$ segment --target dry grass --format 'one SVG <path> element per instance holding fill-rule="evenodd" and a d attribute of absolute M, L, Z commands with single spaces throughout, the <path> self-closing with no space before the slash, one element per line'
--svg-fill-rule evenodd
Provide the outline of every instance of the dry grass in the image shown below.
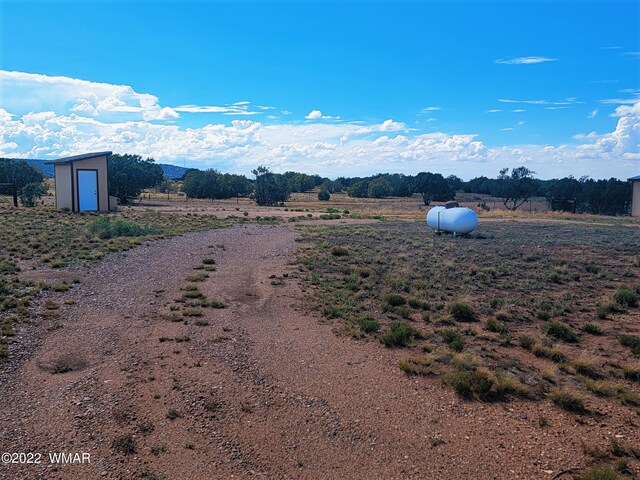
<path fill-rule="evenodd" d="M 385 223 L 360 226 L 346 225 L 308 227 L 301 245 L 300 263 L 307 274 L 305 286 L 329 322 L 337 324 L 333 329 L 362 339 L 362 334 L 353 328 L 364 317 L 382 331 L 377 336 L 387 345 L 411 349 L 411 354 L 398 365 L 406 372 L 430 368 L 408 360 L 421 357 L 421 350 L 431 351 L 434 342 L 457 351 L 474 351 L 481 360 L 475 369 L 460 369 L 455 366 L 438 365 L 438 369 L 453 388 L 472 398 L 493 399 L 515 397 L 545 398 L 560 385 L 575 385 L 575 393 L 582 399 L 597 398 L 596 385 L 575 381 L 583 378 L 606 381 L 616 377 L 627 386 L 627 405 L 632 407 L 634 400 L 630 383 L 638 374 L 631 368 L 623 369 L 622 365 L 632 365 L 638 335 L 628 316 L 639 307 L 612 308 L 607 315 L 616 322 L 603 325 L 596 310 L 604 302 L 610 304 L 624 281 L 640 290 L 640 283 L 629 282 L 629 259 L 637 256 L 637 233 L 634 228 L 619 227 L 620 220 L 609 222 L 604 220 L 593 225 L 586 221 L 537 223 L 487 222 L 466 238 L 433 235 L 422 223 Z M 585 351 L 611 351 L 607 367 L 584 355 Z M 555 394 L 556 401 L 571 408 L 571 401 Z M 335 255 L 336 249 L 348 246 L 348 255 Z M 406 335 L 394 335 L 400 329 L 414 332 Z M 624 293 L 629 305 L 633 304 L 633 297 Z M 622 392 L 616 396 L 624 403 Z"/>

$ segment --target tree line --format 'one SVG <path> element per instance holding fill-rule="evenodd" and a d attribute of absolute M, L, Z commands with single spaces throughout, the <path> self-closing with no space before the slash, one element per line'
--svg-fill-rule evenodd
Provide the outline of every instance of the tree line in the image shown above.
<path fill-rule="evenodd" d="M 500 198 L 507 209 L 516 210 L 533 197 L 544 197 L 553 211 L 615 215 L 629 213 L 631 200 L 631 183 L 616 179 L 596 180 L 585 177 L 577 179 L 571 176 L 559 179 L 543 180 L 535 178 L 535 172 L 523 166 L 511 169 L 503 168 L 494 179 L 482 176 L 465 181 L 454 175 L 446 177 L 438 173 L 421 172 L 416 175 L 392 174 L 379 174 L 367 177 L 340 177 L 335 180 L 297 172 L 275 173 L 263 165 L 252 171 L 253 178 L 211 170 L 188 169 L 181 179 L 181 190 L 188 198 L 209 199 L 224 199 L 242 196 L 252 198 L 259 205 L 276 205 L 285 202 L 292 193 L 319 190 L 318 198 L 325 201 L 330 199 L 331 194 L 345 192 L 351 197 L 364 198 L 408 197 L 419 193 L 424 204 L 454 200 L 457 192 L 484 194 Z M 177 185 L 164 177 L 161 167 L 152 159 L 130 154 L 112 154 L 109 159 L 109 193 L 126 204 L 147 188 L 155 188 L 164 192 L 175 191 Z M 46 193 L 43 174 L 39 169 L 22 160 L 0 159 L 0 183 L 16 183 L 20 193 L 37 197 Z M 25 197 L 25 204 L 34 202 Z"/>

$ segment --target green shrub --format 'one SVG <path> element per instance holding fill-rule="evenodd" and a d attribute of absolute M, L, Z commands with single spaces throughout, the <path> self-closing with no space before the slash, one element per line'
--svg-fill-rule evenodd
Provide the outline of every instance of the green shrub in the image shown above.
<path fill-rule="evenodd" d="M 621 335 L 619 339 L 621 344 L 631 349 L 632 353 L 637 356 L 640 356 L 640 336 L 630 335 Z"/>
<path fill-rule="evenodd" d="M 568 325 L 558 322 L 551 321 L 549 322 L 545 322 L 542 326 L 542 330 L 543 332 L 556 338 L 567 342 L 574 343 L 578 341 L 578 337 Z"/>
<path fill-rule="evenodd" d="M 151 232 L 135 222 L 118 218 L 112 220 L 110 216 L 103 215 L 93 221 L 89 226 L 89 232 L 94 235 L 102 239 L 106 239 L 120 237 L 141 236 Z"/>
<path fill-rule="evenodd" d="M 596 274 L 600 273 L 601 269 L 601 267 L 591 263 L 585 265 L 585 270 L 590 273 L 595 274 Z"/>
<path fill-rule="evenodd" d="M 504 306 L 505 304 L 505 299 L 503 298 L 493 298 L 490 300 L 490 304 L 491 308 L 495 310 L 500 308 Z"/>
<path fill-rule="evenodd" d="M 586 323 L 588 324 L 584 324 L 580 329 L 586 333 L 588 333 L 594 335 L 602 335 L 602 331 L 599 326 L 595 325 L 596 324 Z"/>
<path fill-rule="evenodd" d="M 335 246 L 331 248 L 331 254 L 335 256 L 345 256 L 349 255 L 348 249 L 345 247 L 339 246 Z"/>
<path fill-rule="evenodd" d="M 476 320 L 476 315 L 474 310 L 468 302 L 460 301 L 449 304 L 448 309 L 453 318 L 458 321 L 466 322 L 470 322 Z"/>
<path fill-rule="evenodd" d="M 379 331 L 380 325 L 378 321 L 374 319 L 368 318 L 361 318 L 358 322 L 359 326 L 363 333 L 374 333 Z"/>
<path fill-rule="evenodd" d="M 455 351 L 460 352 L 464 349 L 464 344 L 465 344 L 463 336 L 458 332 L 452 329 L 446 329 L 441 332 L 443 339 L 447 344 L 451 348 Z"/>
<path fill-rule="evenodd" d="M 34 207 L 43 195 L 46 195 L 48 191 L 48 187 L 41 183 L 31 182 L 33 183 L 28 183 L 21 188 L 19 194 L 20 200 L 23 206 L 28 207 Z"/>
<path fill-rule="evenodd" d="M 599 319 L 606 319 L 609 314 L 613 312 L 612 306 L 608 304 L 604 304 L 606 305 L 598 305 L 597 310 L 596 308 L 596 313 Z"/>
<path fill-rule="evenodd" d="M 409 306 L 415 309 L 429 310 L 429 303 L 424 301 L 419 300 L 419 299 L 412 298 L 408 300 L 408 302 Z"/>
<path fill-rule="evenodd" d="M 635 292 L 626 285 L 622 285 L 614 295 L 614 301 L 618 304 L 624 307 L 634 307 L 638 305 L 638 296 L 636 292 Z"/>
<path fill-rule="evenodd" d="M 496 319 L 491 318 L 487 321 L 486 325 L 486 329 L 489 331 L 497 333 L 507 333 L 508 329 L 504 323 Z"/>
<path fill-rule="evenodd" d="M 328 305 L 323 308 L 323 314 L 328 318 L 341 318 L 344 316 L 344 312 L 342 308 L 334 305 Z"/>
<path fill-rule="evenodd" d="M 467 398 L 477 398 L 483 400 L 488 399 L 495 395 L 494 387 L 496 381 L 494 376 L 487 370 L 483 368 L 472 369 L 472 370 L 459 367 L 446 375 L 445 382 L 449 385 L 460 395 Z"/>
<path fill-rule="evenodd" d="M 390 325 L 389 330 L 381 337 L 381 341 L 387 348 L 398 347 L 404 347 L 417 336 L 416 330 L 409 325 L 403 322 L 395 322 Z"/>
<path fill-rule="evenodd" d="M 406 303 L 406 299 L 401 295 L 394 293 L 388 293 L 383 296 L 383 301 L 392 306 L 398 306 L 405 305 Z"/>
<path fill-rule="evenodd" d="M 579 480 L 616 480 L 619 478 L 617 473 L 611 466 L 605 465 L 599 466 L 594 466 L 579 477 Z"/>
<path fill-rule="evenodd" d="M 319 201 L 329 201 L 330 199 L 330 194 L 329 192 L 325 190 L 321 190 L 318 194 L 317 196 Z"/>

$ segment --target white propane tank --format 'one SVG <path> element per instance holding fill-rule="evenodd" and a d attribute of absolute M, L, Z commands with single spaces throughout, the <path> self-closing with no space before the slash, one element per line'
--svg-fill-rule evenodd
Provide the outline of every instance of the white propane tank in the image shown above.
<path fill-rule="evenodd" d="M 428 226 L 437 231 L 442 231 L 451 232 L 457 234 L 464 234 L 469 233 L 477 227 L 478 221 L 476 213 L 471 209 L 464 207 L 459 207 L 447 208 L 444 206 L 435 206 L 427 212 L 426 221 Z"/>

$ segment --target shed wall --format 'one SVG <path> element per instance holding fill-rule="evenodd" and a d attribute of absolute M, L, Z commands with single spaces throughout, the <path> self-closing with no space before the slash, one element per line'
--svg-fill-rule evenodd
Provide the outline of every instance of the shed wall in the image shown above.
<path fill-rule="evenodd" d="M 54 165 L 55 179 L 55 186 L 56 208 L 59 209 L 66 209 L 73 210 L 72 199 L 72 185 L 71 168 L 70 164 Z"/>
<path fill-rule="evenodd" d="M 98 211 L 109 211 L 108 181 L 107 164 L 107 160 L 106 156 L 102 156 L 84 160 L 73 162 L 74 182 L 76 182 L 77 174 L 77 170 L 98 170 Z M 77 184 L 74 187 L 74 200 L 75 208 L 78 209 L 78 197 Z"/>
<path fill-rule="evenodd" d="M 632 205 L 631 214 L 633 216 L 640 216 L 640 181 L 633 181 Z"/>

